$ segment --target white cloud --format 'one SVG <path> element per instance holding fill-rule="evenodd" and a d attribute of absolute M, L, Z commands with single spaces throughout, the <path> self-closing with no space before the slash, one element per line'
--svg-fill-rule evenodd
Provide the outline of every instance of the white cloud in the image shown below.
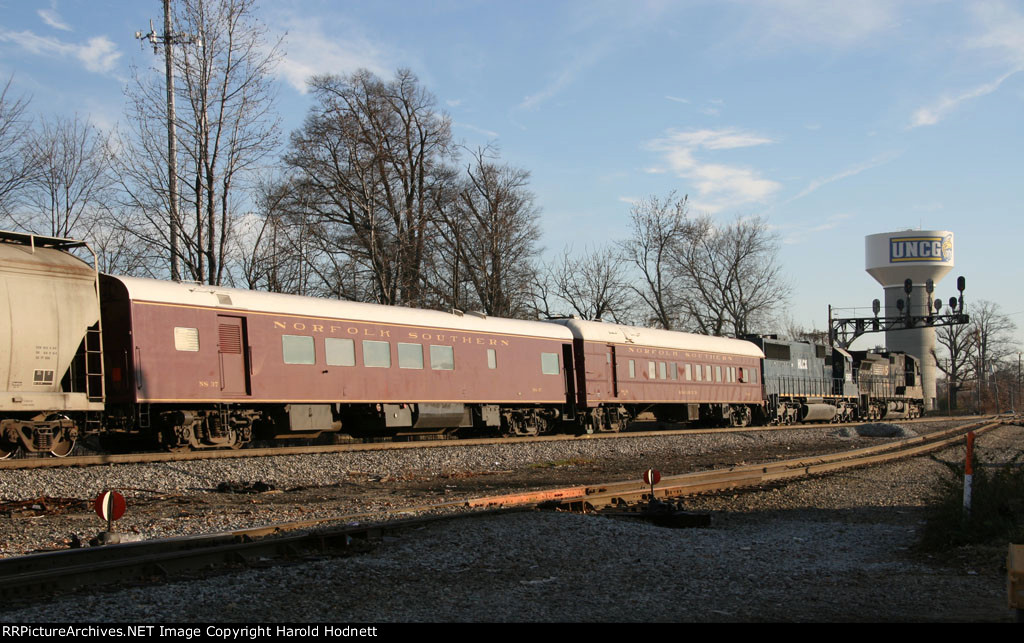
<path fill-rule="evenodd" d="M 757 135 L 739 131 L 735 129 L 711 130 L 707 129 L 683 132 L 671 131 L 668 137 L 660 140 L 668 142 L 678 147 L 687 148 L 702 148 L 714 150 L 730 149 L 755 146 L 773 143 L 772 139 Z"/>
<path fill-rule="evenodd" d="M 784 49 L 794 46 L 809 45 L 837 48 L 845 48 L 878 41 L 877 37 L 882 32 L 899 28 L 899 4 L 886 0 L 858 0 L 854 2 L 811 0 L 776 0 L 770 3 L 758 3 L 740 2 L 748 19 L 737 37 L 745 42 L 759 44 L 761 48 Z"/>
<path fill-rule="evenodd" d="M 666 95 L 665 98 L 669 100 L 681 103 L 688 104 L 690 103 L 690 100 L 683 98 L 671 96 Z"/>
<path fill-rule="evenodd" d="M 598 43 L 588 48 L 577 51 L 545 86 L 539 91 L 524 98 L 517 108 L 531 110 L 539 108 L 541 104 L 548 100 L 576 81 L 578 76 L 601 60 L 606 55 L 607 43 Z"/>
<path fill-rule="evenodd" d="M 4 31 L 0 33 L 0 41 L 13 42 L 32 54 L 58 58 L 74 58 L 84 65 L 87 70 L 98 73 L 110 72 L 114 70 L 121 55 L 115 43 L 105 36 L 92 37 L 84 44 L 65 43 L 56 38 L 39 36 L 28 30 L 19 32 Z"/>
<path fill-rule="evenodd" d="M 90 38 L 86 45 L 78 47 L 76 55 L 85 65 L 88 70 L 96 72 L 104 72 L 113 70 L 121 53 L 117 51 L 116 45 L 105 36 Z"/>
<path fill-rule="evenodd" d="M 56 10 L 55 3 L 51 3 L 51 9 L 41 9 L 36 12 L 46 24 L 53 28 L 66 31 L 73 31 L 71 27 L 61 19 L 60 15 Z"/>
<path fill-rule="evenodd" d="M 1008 4 L 1001 2 L 990 2 L 986 3 L 972 3 L 969 7 L 982 28 L 981 34 L 968 40 L 967 45 L 972 48 L 985 49 L 994 52 L 1000 62 L 1019 68 L 1024 64 L 1024 16 Z"/>
<path fill-rule="evenodd" d="M 956 94 L 948 93 L 932 104 L 920 108 L 913 113 L 909 128 L 934 125 L 940 122 L 964 103 L 993 93 L 1011 76 L 1024 69 L 1024 15 L 1013 6 L 1004 2 L 981 2 L 968 5 L 968 9 L 978 26 L 977 33 L 966 39 L 964 46 L 969 49 L 983 51 L 989 55 L 984 63 L 1008 70 L 994 80 Z"/>
<path fill-rule="evenodd" d="M 669 131 L 665 137 L 649 142 L 645 147 L 661 154 L 668 170 L 693 183 L 697 196 L 692 205 L 696 208 L 712 212 L 749 203 L 764 201 L 780 189 L 779 183 L 762 177 L 758 171 L 749 168 L 706 162 L 697 158 L 696 153 L 703 151 L 717 151 L 737 149 L 774 143 L 772 139 L 734 129 L 710 130 L 683 131 Z"/>
<path fill-rule="evenodd" d="M 284 47 L 286 52 L 277 69 L 278 76 L 302 94 L 308 91 L 307 81 L 311 76 L 319 74 L 344 74 L 366 69 L 379 76 L 390 77 L 397 67 L 392 61 L 392 54 L 376 43 L 357 33 L 355 29 L 347 29 L 325 25 L 321 20 L 289 15 L 278 20 L 288 31 Z"/>
<path fill-rule="evenodd" d="M 823 186 L 839 180 L 853 176 L 873 168 L 887 163 L 898 157 L 900 153 L 890 152 L 875 157 L 865 162 L 853 166 L 830 176 L 812 181 L 811 183 L 795 196 L 785 202 L 788 203 L 806 196 Z"/>
<path fill-rule="evenodd" d="M 986 83 L 955 96 L 945 96 L 933 104 L 916 110 L 911 119 L 910 128 L 935 125 L 957 108 L 961 103 L 987 95 L 997 90 L 1006 79 L 1022 69 L 1016 68 L 1002 75 L 994 81 Z"/>
<path fill-rule="evenodd" d="M 782 225 L 769 225 L 770 229 L 779 232 L 785 245 L 792 245 L 803 242 L 810 236 L 814 234 L 831 230 L 837 228 L 846 220 L 852 218 L 852 215 L 840 213 L 828 217 L 823 221 L 819 219 L 812 223 L 798 223 Z"/>
<path fill-rule="evenodd" d="M 494 131 L 485 129 L 466 123 L 454 121 L 452 124 L 457 127 L 463 128 L 481 134 L 490 138 L 495 139 L 500 137 L 499 133 Z"/>

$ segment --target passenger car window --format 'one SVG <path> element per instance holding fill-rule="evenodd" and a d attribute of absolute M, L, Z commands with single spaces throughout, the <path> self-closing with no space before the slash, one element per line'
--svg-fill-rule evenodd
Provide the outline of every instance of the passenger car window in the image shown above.
<path fill-rule="evenodd" d="M 283 359 L 285 364 L 315 364 L 315 350 L 313 337 L 309 336 L 303 336 L 283 335 L 282 339 Z"/>
<path fill-rule="evenodd" d="M 362 344 L 363 348 L 363 362 L 365 367 L 391 367 L 390 343 L 386 342 L 367 340 L 363 340 Z"/>
<path fill-rule="evenodd" d="M 452 346 L 444 346 L 430 345 L 431 364 L 432 370 L 454 370 L 454 350 Z"/>
<path fill-rule="evenodd" d="M 176 351 L 199 352 L 199 337 L 197 328 L 174 327 L 174 342 Z"/>
<path fill-rule="evenodd" d="M 558 353 L 541 353 L 541 366 L 543 374 L 558 374 L 560 370 L 559 365 Z"/>
<path fill-rule="evenodd" d="M 398 343 L 398 355 L 399 367 L 405 369 L 423 369 L 423 354 L 422 345 L 418 344 Z"/>
<path fill-rule="evenodd" d="M 355 356 L 354 339 L 325 338 L 325 360 L 328 365 L 347 366 L 355 366 Z"/>
<path fill-rule="evenodd" d="M 488 368 L 493 370 L 497 368 L 496 351 L 495 349 L 487 349 L 487 362 Z"/>

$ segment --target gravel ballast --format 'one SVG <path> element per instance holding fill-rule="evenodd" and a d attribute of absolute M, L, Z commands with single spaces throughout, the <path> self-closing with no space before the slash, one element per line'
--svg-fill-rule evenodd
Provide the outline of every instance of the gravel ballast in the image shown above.
<path fill-rule="evenodd" d="M 482 621 L 1010 621 L 1013 617 L 1005 602 L 1004 546 L 969 548 L 931 559 L 911 549 L 935 481 L 946 467 L 928 458 L 917 458 L 756 491 L 687 499 L 689 509 L 712 512 L 710 528 L 674 529 L 591 516 L 529 512 L 440 522 L 387 539 L 371 552 L 356 556 L 234 572 L 197 580 L 76 595 L 74 600 L 49 601 L 47 609 L 6 610 L 3 622 L 58 621 L 335 622 Z M 77 485 L 109 483 L 114 471 L 126 470 L 132 486 L 198 500 L 223 480 L 265 480 L 281 487 L 338 483 L 339 476 L 360 489 L 385 486 L 388 480 L 435 478 L 443 491 L 458 471 L 509 472 L 546 463 L 580 461 L 562 471 L 570 476 L 599 475 L 607 462 L 625 462 L 623 470 L 685 450 L 712 460 L 751 447 L 768 455 L 798 448 L 809 440 L 835 441 L 835 427 L 808 431 L 629 440 L 546 443 L 526 454 L 519 445 L 435 450 L 301 457 L 302 466 L 288 459 L 175 463 L 147 473 L 143 465 L 63 471 L 60 481 L 33 478 L 44 472 L 4 472 L 0 493 L 6 501 L 42 495 L 64 496 Z M 1007 425 L 978 438 L 978 450 L 983 457 L 1002 463 L 1024 447 L 1024 428 Z M 33 520 L 12 515 L 1 522 L 5 542 Z M 401 504 L 370 493 L 351 501 L 369 507 Z M 212 526 L 217 520 L 190 507 L 203 525 Z M 962 448 L 938 454 L 947 461 L 962 458 Z M 487 485 L 498 486 L 502 474 L 480 476 Z M 244 520 L 221 510 L 221 521 Z M 260 506 L 248 518 L 262 517 Z"/>

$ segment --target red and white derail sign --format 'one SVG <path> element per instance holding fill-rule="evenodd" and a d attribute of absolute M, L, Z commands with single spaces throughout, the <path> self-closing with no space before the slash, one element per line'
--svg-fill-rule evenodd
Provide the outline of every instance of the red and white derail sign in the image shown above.
<path fill-rule="evenodd" d="M 97 514 L 100 518 L 109 522 L 120 519 L 124 514 L 126 510 L 126 501 L 122 494 L 115 491 L 107 491 L 99 495 L 94 502 L 94 508 Z"/>
<path fill-rule="evenodd" d="M 649 469 L 643 473 L 643 479 L 645 484 L 652 485 L 657 484 L 661 479 L 661 475 L 659 471 L 655 469 Z"/>

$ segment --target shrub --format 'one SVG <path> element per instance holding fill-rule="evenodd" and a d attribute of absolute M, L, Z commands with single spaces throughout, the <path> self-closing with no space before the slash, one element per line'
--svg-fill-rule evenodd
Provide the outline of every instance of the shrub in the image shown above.
<path fill-rule="evenodd" d="M 953 548 L 961 545 L 986 543 L 995 541 L 1024 542 L 1024 468 L 1021 464 L 1024 452 L 1019 453 L 1007 464 L 978 466 L 978 451 L 976 449 L 973 468 L 971 512 L 969 518 L 964 515 L 963 506 L 964 463 L 950 463 L 931 456 L 947 468 L 946 474 L 940 477 L 933 503 L 929 509 L 919 545 L 925 552 Z"/>

